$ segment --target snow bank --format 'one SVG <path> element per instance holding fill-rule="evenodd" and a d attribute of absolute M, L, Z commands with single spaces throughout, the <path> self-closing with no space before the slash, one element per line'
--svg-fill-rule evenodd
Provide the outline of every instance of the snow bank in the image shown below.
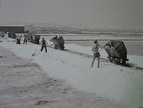
<path fill-rule="evenodd" d="M 20 57 L 25 58 L 31 59 L 32 61 L 37 63 L 41 65 L 42 68 L 49 76 L 54 77 L 60 79 L 64 79 L 75 88 L 85 91 L 96 93 L 104 97 L 111 98 L 109 99 L 115 100 L 121 104 L 125 105 L 125 108 L 134 108 L 143 107 L 143 71 L 117 65 L 106 62 L 101 62 L 100 68 L 97 68 L 97 61 L 95 61 L 94 67 L 90 68 L 91 63 L 92 59 L 91 58 L 87 58 L 80 56 L 71 54 L 65 51 L 62 51 L 49 48 L 47 53 L 38 51 L 40 50 L 40 46 L 29 43 L 27 44 L 29 45 L 22 45 L 24 44 L 19 45 L 15 44 L 16 43 L 11 40 L 9 42 L 5 41 L 1 42 L 0 45 L 12 51 L 17 55 Z M 92 47 L 85 47 L 72 44 L 67 44 L 65 49 L 68 49 L 85 53 L 90 54 L 92 55 L 91 48 Z M 143 64 L 143 57 L 141 56 L 128 56 L 130 61 L 129 62 L 139 67 L 143 67 L 142 62 Z M 101 57 L 107 57 L 106 51 L 102 50 L 101 51 Z M 34 54 L 34 56 L 31 55 Z"/>

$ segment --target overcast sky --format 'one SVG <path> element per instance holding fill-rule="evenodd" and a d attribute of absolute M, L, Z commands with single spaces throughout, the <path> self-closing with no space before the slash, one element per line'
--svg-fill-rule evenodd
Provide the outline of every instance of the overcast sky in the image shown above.
<path fill-rule="evenodd" d="M 11 22 L 15 22 L 36 23 L 47 23 L 66 24 L 73 24 L 92 26 L 96 27 L 115 28 L 143 28 L 143 0 L 0 0 L 1 1 L 0 8 L 0 24 L 2 24 Z"/>

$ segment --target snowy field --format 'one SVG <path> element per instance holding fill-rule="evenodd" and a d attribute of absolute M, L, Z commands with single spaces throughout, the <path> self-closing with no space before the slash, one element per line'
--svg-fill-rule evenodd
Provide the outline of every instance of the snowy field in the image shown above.
<path fill-rule="evenodd" d="M 66 40 L 83 40 L 81 39 L 87 40 L 85 39 L 89 40 L 100 39 L 104 40 L 113 39 L 133 39 L 131 40 L 136 39 L 143 39 L 143 37 L 138 35 L 134 36 L 136 35 L 132 36 L 128 35 L 123 36 L 125 35 L 120 36 L 122 35 L 107 35 L 93 34 L 36 34 L 39 35 L 46 37 L 44 38 L 50 39 L 55 36 L 60 36 L 58 35 L 64 36 L 62 37 Z"/>
<path fill-rule="evenodd" d="M 136 108 L 143 107 L 143 70 L 139 70 L 135 68 L 133 68 L 125 67 L 110 63 L 109 62 L 101 61 L 100 68 L 97 68 L 97 61 L 95 61 L 94 67 L 90 68 L 91 63 L 92 59 L 69 53 L 65 51 L 56 50 L 51 48 L 48 48 L 48 52 L 46 54 L 43 50 L 43 52 L 40 52 L 40 50 L 41 46 L 29 43 L 26 45 L 21 44 L 19 45 L 16 44 L 15 40 L 9 39 L 3 39 L 1 43 L 0 41 L 0 46 L 1 46 L 13 52 L 18 56 L 22 58 L 29 59 L 33 62 L 39 64 L 43 70 L 47 73 L 48 76 L 53 77 L 57 79 L 62 79 L 66 80 L 66 82 L 75 88 L 84 91 L 92 93 L 95 93 L 103 97 L 108 98 L 115 101 L 119 104 L 125 108 Z M 68 49 L 92 55 L 91 48 L 91 46 L 83 46 L 72 44 L 65 44 L 65 48 Z M 132 55 L 128 55 L 129 62 L 127 63 L 133 64 L 138 67 L 143 68 L 143 56 Z M 107 58 L 107 54 L 104 50 L 100 50 L 102 59 L 103 58 Z M 47 38 L 49 45 L 52 44 Z M 31 55 L 34 53 L 34 56 Z"/>

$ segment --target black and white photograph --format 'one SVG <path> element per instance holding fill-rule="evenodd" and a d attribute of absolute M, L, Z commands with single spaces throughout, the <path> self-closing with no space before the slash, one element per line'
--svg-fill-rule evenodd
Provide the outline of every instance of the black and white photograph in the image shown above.
<path fill-rule="evenodd" d="M 0 0 L 0 108 L 143 108 L 143 0 Z"/>

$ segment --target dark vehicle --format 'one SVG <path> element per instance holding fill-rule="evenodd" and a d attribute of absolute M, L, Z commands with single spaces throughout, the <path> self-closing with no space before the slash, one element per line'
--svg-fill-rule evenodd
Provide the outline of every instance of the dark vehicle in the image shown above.
<path fill-rule="evenodd" d="M 8 37 L 16 39 L 16 35 L 15 32 L 9 32 L 8 35 Z"/>
<path fill-rule="evenodd" d="M 52 41 L 54 44 L 54 48 L 57 49 L 64 50 L 65 46 L 64 48 L 64 40 L 62 36 L 58 36 L 60 37 L 56 36 L 54 37 L 49 41 Z"/>
<path fill-rule="evenodd" d="M 123 41 L 119 40 L 110 40 L 104 47 L 106 51 L 109 56 L 108 57 L 110 62 L 113 62 L 119 64 L 119 63 L 126 64 L 126 61 L 128 61 L 127 56 L 127 50 Z"/>
<path fill-rule="evenodd" d="M 0 37 L 2 37 L 2 39 L 5 35 L 6 34 L 2 31 L 0 31 Z"/>
<path fill-rule="evenodd" d="M 32 34 L 28 36 L 29 39 L 31 43 L 39 44 L 39 41 L 41 36 L 39 35 Z"/>

